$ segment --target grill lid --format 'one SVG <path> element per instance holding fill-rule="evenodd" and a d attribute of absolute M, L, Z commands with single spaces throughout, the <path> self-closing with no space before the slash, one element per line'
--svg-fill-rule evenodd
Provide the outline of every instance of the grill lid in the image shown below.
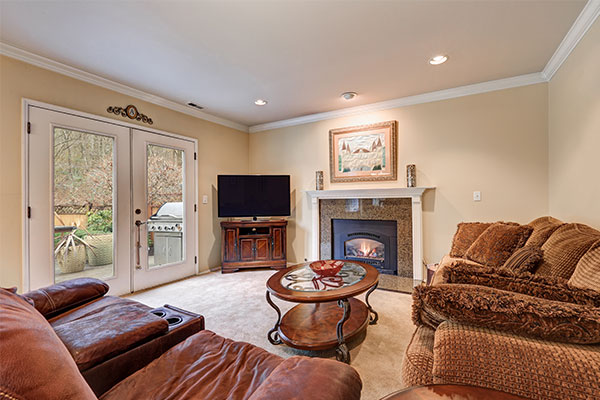
<path fill-rule="evenodd" d="M 150 220 L 175 219 L 181 220 L 183 216 L 183 202 L 168 202 L 163 204 L 155 214 L 150 217 Z"/>

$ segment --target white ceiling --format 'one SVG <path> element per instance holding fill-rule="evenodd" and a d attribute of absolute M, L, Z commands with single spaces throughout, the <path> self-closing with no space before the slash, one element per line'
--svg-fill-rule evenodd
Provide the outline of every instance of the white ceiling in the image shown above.
<path fill-rule="evenodd" d="M 584 0 L 502 1 L 415 1 L 289 1 L 12 1 L 0 0 L 0 41 L 19 48 L 179 103 L 194 102 L 205 107 L 205 112 L 250 126 L 263 123 L 541 71 L 559 45 L 585 4 Z M 442 53 L 450 55 L 449 61 L 441 66 L 430 66 L 427 62 L 430 57 Z M 360 95 L 350 103 L 338 97 L 344 91 L 356 91 Z M 258 107 L 252 103 L 257 98 L 269 99 L 268 106 Z"/>

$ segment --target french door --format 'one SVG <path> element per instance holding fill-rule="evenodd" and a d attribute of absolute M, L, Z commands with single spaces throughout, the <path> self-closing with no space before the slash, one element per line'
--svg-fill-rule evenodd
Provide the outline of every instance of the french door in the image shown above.
<path fill-rule="evenodd" d="M 195 274 L 196 232 L 194 142 L 164 134 L 144 131 L 96 117 L 29 104 L 27 108 L 28 130 L 26 145 L 26 198 L 27 206 L 25 264 L 25 288 L 29 290 L 79 277 L 94 277 L 107 281 L 111 287 L 110 294 L 119 295 Z"/>

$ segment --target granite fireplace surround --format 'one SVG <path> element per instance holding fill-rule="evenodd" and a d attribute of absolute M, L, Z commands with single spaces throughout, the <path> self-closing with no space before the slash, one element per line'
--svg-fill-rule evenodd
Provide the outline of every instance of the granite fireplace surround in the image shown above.
<path fill-rule="evenodd" d="M 397 229 L 397 255 L 398 277 L 413 278 L 413 263 L 412 222 L 412 202 L 410 198 L 388 198 L 382 199 L 363 198 L 353 200 L 359 203 L 356 211 L 352 200 L 342 199 L 319 199 L 320 259 L 332 259 L 332 219 L 379 220 L 396 221 Z"/>

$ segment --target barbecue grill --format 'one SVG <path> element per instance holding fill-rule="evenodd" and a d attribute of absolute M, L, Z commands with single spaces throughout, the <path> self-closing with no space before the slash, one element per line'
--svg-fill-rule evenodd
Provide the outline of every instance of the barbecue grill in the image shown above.
<path fill-rule="evenodd" d="M 153 233 L 154 239 L 154 265 L 162 265 L 181 261 L 183 258 L 183 202 L 167 202 L 161 206 L 155 214 L 150 217 L 147 224 L 148 232 Z"/>

